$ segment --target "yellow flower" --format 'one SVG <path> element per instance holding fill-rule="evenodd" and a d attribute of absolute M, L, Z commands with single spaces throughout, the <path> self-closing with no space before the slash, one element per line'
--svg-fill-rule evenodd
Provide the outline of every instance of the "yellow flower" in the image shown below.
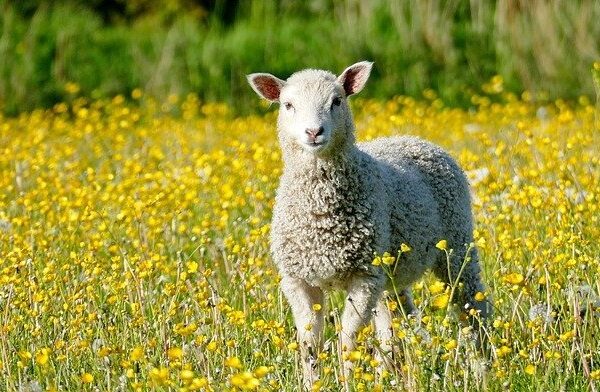
<path fill-rule="evenodd" d="M 498 347 L 497 353 L 498 357 L 503 357 L 511 353 L 512 351 L 513 350 L 509 347 L 505 345 L 504 345 L 499 348 Z"/>
<path fill-rule="evenodd" d="M 447 240 L 441 240 L 435 244 L 436 248 L 440 249 L 441 250 L 447 250 L 447 245 L 448 247 Z"/>
<path fill-rule="evenodd" d="M 386 304 L 388 309 L 392 312 L 394 312 L 398 307 L 398 302 L 397 302 L 393 300 L 386 300 Z"/>
<path fill-rule="evenodd" d="M 206 349 L 211 352 L 213 352 L 217 350 L 218 346 L 216 341 L 212 341 L 207 344 Z"/>
<path fill-rule="evenodd" d="M 134 88 L 131 93 L 131 97 L 136 100 L 141 98 L 143 94 L 142 90 L 138 88 Z"/>
<path fill-rule="evenodd" d="M 237 387 L 243 390 L 254 390 L 260 385 L 260 381 L 256 378 L 255 378 L 251 372 L 242 372 L 231 376 L 230 381 L 232 385 Z"/>
<path fill-rule="evenodd" d="M 36 363 L 42 366 L 45 366 L 48 362 L 49 361 L 49 357 L 50 349 L 46 348 L 42 348 L 38 353 L 36 353 L 35 359 Z"/>
<path fill-rule="evenodd" d="M 199 390 L 208 386 L 208 379 L 205 377 L 201 377 L 203 378 L 194 378 L 191 383 L 190 388 L 193 390 Z"/>
<path fill-rule="evenodd" d="M 372 264 L 373 265 L 378 266 L 382 264 L 382 263 L 386 265 L 392 265 L 395 261 L 395 257 L 391 256 L 388 252 L 386 252 L 381 256 L 377 256 L 373 259 Z"/>
<path fill-rule="evenodd" d="M 451 340 L 444 344 L 445 349 L 449 351 L 450 351 L 456 348 L 457 346 L 457 342 L 455 339 L 451 339 Z"/>
<path fill-rule="evenodd" d="M 239 358 L 235 357 L 229 357 L 224 361 L 225 366 L 237 369 L 241 369 L 243 367 L 241 362 Z"/>
<path fill-rule="evenodd" d="M 69 94 L 77 94 L 80 90 L 79 84 L 71 82 L 67 82 L 64 87 L 66 92 Z"/>
<path fill-rule="evenodd" d="M 524 280 L 524 278 L 522 274 L 518 273 L 514 272 L 516 273 L 511 273 L 503 277 L 504 282 L 508 283 L 512 285 L 520 285 Z"/>
<path fill-rule="evenodd" d="M 442 294 L 433 298 L 432 302 L 432 306 L 437 309 L 446 309 L 450 298 L 449 294 Z"/>
<path fill-rule="evenodd" d="M 524 369 L 525 373 L 529 375 L 535 375 L 536 371 L 536 367 L 533 365 L 532 364 L 528 364 Z"/>
<path fill-rule="evenodd" d="M 362 356 L 361 352 L 357 350 L 353 350 L 355 351 L 352 351 L 347 354 L 347 360 L 354 362 L 360 361 L 360 360 Z"/>
<path fill-rule="evenodd" d="M 192 380 L 194 376 L 194 372 L 188 369 L 183 369 L 180 374 L 180 378 L 186 381 Z"/>
<path fill-rule="evenodd" d="M 130 356 L 130 360 L 135 362 L 140 360 L 143 358 L 144 354 L 144 350 L 141 346 L 137 346 L 131 351 Z"/>
<path fill-rule="evenodd" d="M 28 351 L 23 350 L 18 352 L 19 357 L 23 360 L 27 360 L 32 358 L 32 354 Z"/>
<path fill-rule="evenodd" d="M 150 370 L 150 378 L 153 383 L 157 385 L 162 386 L 166 385 L 169 379 L 169 372 L 168 368 L 162 367 L 158 367 L 160 368 L 154 368 Z"/>
<path fill-rule="evenodd" d="M 255 369 L 254 374 L 256 377 L 261 378 L 262 378 L 267 375 L 270 371 L 269 367 L 265 366 L 259 366 L 259 367 Z"/>
<path fill-rule="evenodd" d="M 390 254 L 386 252 L 383 256 L 381 260 L 386 265 L 390 265 L 394 264 L 395 260 L 395 257 L 391 256 Z"/>
<path fill-rule="evenodd" d="M 575 337 L 575 331 L 571 330 L 570 330 L 559 336 L 560 340 L 564 342 L 571 340 Z"/>
<path fill-rule="evenodd" d="M 92 374 L 88 373 L 83 373 L 81 376 L 81 381 L 84 383 L 88 383 L 88 384 L 93 382 L 94 380 L 94 378 Z"/>
<path fill-rule="evenodd" d="M 411 251 L 412 248 L 408 245 L 404 243 L 402 243 L 400 249 L 402 253 L 406 253 Z"/>
<path fill-rule="evenodd" d="M 475 300 L 480 302 L 485 300 L 486 297 L 484 293 L 480 292 L 477 292 L 474 297 Z"/>
<path fill-rule="evenodd" d="M 194 261 L 191 261 L 187 263 L 187 272 L 191 274 L 197 272 L 198 268 L 198 263 Z"/>
<path fill-rule="evenodd" d="M 170 360 L 178 360 L 182 358 L 183 356 L 183 351 L 181 348 L 175 347 L 171 347 L 173 348 L 169 348 L 167 352 L 167 355 Z"/>
<path fill-rule="evenodd" d="M 312 307 L 313 311 L 317 312 L 321 310 L 322 308 L 321 304 L 313 304 L 314 305 Z"/>
<path fill-rule="evenodd" d="M 103 347 L 99 349 L 98 352 L 99 357 L 105 357 L 111 354 L 112 350 L 108 347 Z"/>
<path fill-rule="evenodd" d="M 428 287 L 430 292 L 432 295 L 436 295 L 443 292 L 445 290 L 446 286 L 447 285 L 443 282 L 439 281 L 436 281 L 433 283 Z"/>

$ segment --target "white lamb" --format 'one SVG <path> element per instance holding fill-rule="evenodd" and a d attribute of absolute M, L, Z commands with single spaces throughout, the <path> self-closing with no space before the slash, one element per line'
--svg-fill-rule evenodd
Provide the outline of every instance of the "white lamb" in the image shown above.
<path fill-rule="evenodd" d="M 471 247 L 473 226 L 468 182 L 458 164 L 438 146 L 414 137 L 383 138 L 356 145 L 354 123 L 346 98 L 362 90 L 371 72 L 372 62 L 359 62 L 349 67 L 338 77 L 327 71 L 309 69 L 297 72 L 285 81 L 270 74 L 260 73 L 248 75 L 249 84 L 263 98 L 281 104 L 278 120 L 278 133 L 285 166 L 276 197 L 271 230 L 271 253 L 282 277 L 281 288 L 291 306 L 300 344 L 305 387 L 310 387 L 316 379 L 315 358 L 322 344 L 323 312 L 318 305 L 324 302 L 323 290 L 337 288 L 347 290 L 347 297 L 341 321 L 342 330 L 340 340 L 342 350 L 353 350 L 356 333 L 374 316 L 375 326 L 383 351 L 391 351 L 390 341 L 392 337 L 391 316 L 382 293 L 390 284 L 382 268 L 372 264 L 374 255 L 386 252 L 396 256 L 402 244 L 407 244 L 412 250 L 400 253 L 394 283 L 403 290 L 406 312 L 412 312 L 410 285 L 430 267 L 442 281 L 453 284 L 458 280 L 462 283 L 453 300 L 479 312 L 481 318 L 488 316 L 489 302 L 475 300 L 475 295 L 484 289 L 479 275 L 480 271 L 476 249 Z M 452 250 L 448 264 L 446 254 L 434 246 L 443 238 Z"/>

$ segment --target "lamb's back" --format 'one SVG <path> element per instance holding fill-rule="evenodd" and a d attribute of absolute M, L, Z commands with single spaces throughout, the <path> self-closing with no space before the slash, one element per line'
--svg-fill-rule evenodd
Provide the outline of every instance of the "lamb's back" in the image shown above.
<path fill-rule="evenodd" d="M 437 235 L 452 242 L 467 243 L 472 239 L 472 217 L 469 184 L 462 170 L 453 158 L 439 146 L 416 137 L 404 136 L 400 137 L 381 138 L 365 143 L 359 144 L 359 148 L 371 155 L 383 164 L 390 167 L 397 173 L 395 181 L 402 181 L 403 173 L 413 173 L 417 171 L 426 190 L 421 190 L 421 193 L 430 193 L 434 201 L 432 207 L 439 218 L 441 230 Z M 417 197 L 422 197 L 422 195 L 413 195 Z"/>

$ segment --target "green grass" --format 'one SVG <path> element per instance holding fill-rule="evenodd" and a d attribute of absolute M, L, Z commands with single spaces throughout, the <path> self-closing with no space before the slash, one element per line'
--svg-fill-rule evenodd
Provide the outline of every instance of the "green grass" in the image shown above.
<path fill-rule="evenodd" d="M 0 3 L 0 106 L 9 114 L 52 105 L 70 97 L 63 86 L 69 81 L 80 86 L 82 95 L 97 98 L 129 93 L 137 87 L 162 100 L 170 94 L 196 93 L 204 100 L 226 101 L 238 112 L 245 112 L 255 101 L 243 75 L 263 70 L 284 77 L 303 67 L 319 67 L 338 72 L 355 61 L 369 59 L 376 63 L 369 95 L 387 98 L 401 93 L 419 97 L 425 89 L 434 89 L 447 104 L 467 106 L 473 93 L 481 92 L 483 85 L 496 74 L 502 75 L 505 90 L 519 93 L 526 89 L 546 98 L 573 98 L 593 94 L 593 84 L 587 74 L 590 64 L 600 56 L 600 3 L 595 1 L 543 2 L 474 2 L 456 1 L 436 2 L 412 0 L 389 2 L 381 0 L 336 2 L 325 0 L 308 2 L 242 2 L 234 19 L 225 23 L 218 13 L 206 14 L 182 1 L 171 1 L 172 9 L 158 6 L 126 18 L 106 19 L 99 13 L 101 1 L 89 3 L 96 8 L 85 7 L 85 2 L 66 1 L 58 3 L 28 2 L 30 8 L 5 0 Z"/>

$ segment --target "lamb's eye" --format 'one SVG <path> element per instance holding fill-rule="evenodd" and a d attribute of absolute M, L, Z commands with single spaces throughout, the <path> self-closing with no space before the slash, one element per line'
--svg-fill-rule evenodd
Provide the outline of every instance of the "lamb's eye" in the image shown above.
<path fill-rule="evenodd" d="M 292 103 L 288 102 L 286 102 L 285 101 L 284 106 L 287 110 L 289 110 L 293 109 L 293 107 Z"/>
<path fill-rule="evenodd" d="M 341 98 L 339 97 L 335 97 L 332 102 L 332 107 L 335 106 L 340 106 L 341 102 Z"/>

